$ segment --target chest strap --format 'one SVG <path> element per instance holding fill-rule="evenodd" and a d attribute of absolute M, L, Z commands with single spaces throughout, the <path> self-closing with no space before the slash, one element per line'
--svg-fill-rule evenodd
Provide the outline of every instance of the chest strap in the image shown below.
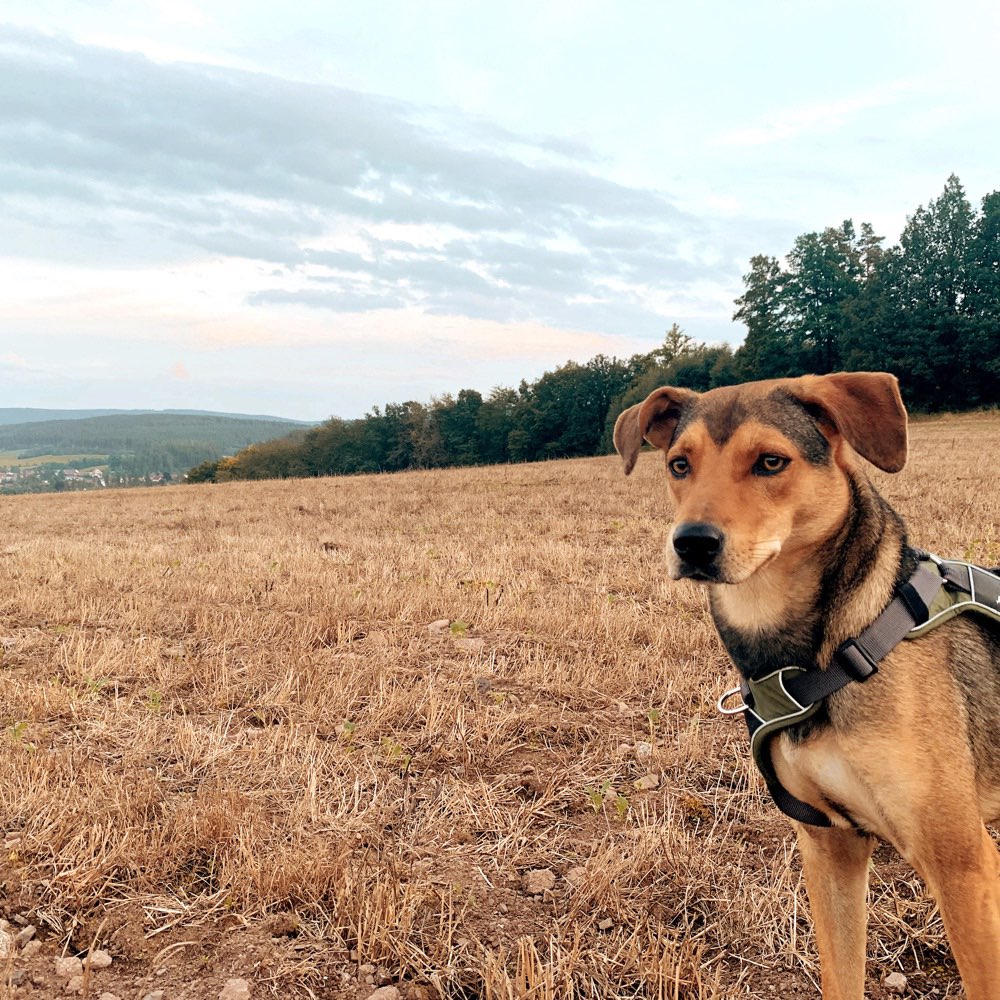
<path fill-rule="evenodd" d="M 827 815 L 792 795 L 780 784 L 770 755 L 770 739 L 781 730 L 804 721 L 818 712 L 825 698 L 852 682 L 863 682 L 878 671 L 878 663 L 904 639 L 918 638 L 959 613 L 973 611 L 1000 622 L 1000 575 L 961 561 L 944 561 L 921 552 L 922 560 L 913 576 L 898 587 L 891 602 L 877 619 L 857 637 L 840 644 L 827 668 L 786 666 L 759 678 L 745 679 L 740 687 L 720 698 L 720 709 L 727 714 L 743 713 L 748 727 L 753 757 L 777 806 L 789 816 L 801 822 L 828 827 L 832 825 Z M 726 710 L 722 702 L 739 690 L 745 705 Z"/>

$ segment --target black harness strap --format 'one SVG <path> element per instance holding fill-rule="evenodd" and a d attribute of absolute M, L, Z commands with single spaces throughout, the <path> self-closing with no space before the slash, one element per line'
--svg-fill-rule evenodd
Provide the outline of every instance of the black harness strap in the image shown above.
<path fill-rule="evenodd" d="M 879 662 L 900 643 L 911 629 L 927 621 L 929 606 L 944 582 L 943 574 L 921 565 L 913 576 L 897 590 L 891 602 L 875 621 L 856 638 L 848 639 L 837 648 L 829 665 L 824 669 L 812 668 L 780 680 L 783 690 L 803 707 L 802 719 L 807 718 L 806 710 L 852 682 L 863 682 L 877 672 Z M 825 814 L 792 795 L 781 783 L 771 761 L 769 749 L 765 744 L 755 758 L 775 802 L 781 810 L 795 820 L 817 826 L 828 827 L 833 824 Z M 741 688 L 745 703 L 750 710 L 744 712 L 751 737 L 765 723 L 753 711 L 753 698 L 749 687 L 745 681 Z"/>
<path fill-rule="evenodd" d="M 865 681 L 878 670 L 877 664 L 902 641 L 910 630 L 928 619 L 928 607 L 943 583 L 941 575 L 921 566 L 903 587 L 908 588 L 905 596 L 899 590 L 879 617 L 857 638 L 847 640 L 838 647 L 829 666 L 824 670 L 809 672 L 789 681 L 787 687 L 795 699 L 805 704 L 823 699 L 853 681 Z"/>

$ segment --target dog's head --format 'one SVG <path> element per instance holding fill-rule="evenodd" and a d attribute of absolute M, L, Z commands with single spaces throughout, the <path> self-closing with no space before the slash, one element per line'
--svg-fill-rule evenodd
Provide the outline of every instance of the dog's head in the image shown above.
<path fill-rule="evenodd" d="M 906 462 L 907 421 L 896 378 L 888 373 L 839 373 L 725 386 L 702 394 L 680 388 L 662 387 L 618 416 L 613 441 L 630 474 L 644 440 L 663 451 L 676 513 L 666 549 L 671 576 L 720 583 L 741 583 L 773 559 L 801 556 L 834 535 L 846 517 L 850 499 L 849 475 L 859 454 L 885 471 L 898 472 Z"/>

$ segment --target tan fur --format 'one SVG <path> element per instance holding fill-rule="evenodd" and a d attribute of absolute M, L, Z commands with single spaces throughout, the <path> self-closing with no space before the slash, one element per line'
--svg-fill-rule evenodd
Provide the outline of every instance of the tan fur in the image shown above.
<path fill-rule="evenodd" d="M 917 870 L 937 899 L 969 1000 L 1000 1000 L 1000 857 L 983 824 L 1000 815 L 1000 775 L 975 759 L 973 736 L 993 747 L 1000 739 L 1000 722 L 987 734 L 971 732 L 972 714 L 957 671 L 993 670 L 977 627 L 961 620 L 895 647 L 868 681 L 843 688 L 827 701 L 829 722 L 798 742 L 785 731 L 771 742 L 772 761 L 781 783 L 795 796 L 830 816 L 832 829 L 795 824 L 817 930 L 824 1000 L 862 1000 L 864 981 L 867 870 L 874 842 L 872 834 L 892 843 Z M 894 377 L 881 373 L 844 373 L 726 387 L 701 395 L 670 388 L 660 389 L 619 417 L 614 440 L 630 472 L 644 439 L 664 451 L 676 512 L 667 547 L 668 569 L 675 578 L 693 573 L 672 542 L 679 527 L 710 524 L 724 541 L 712 565 L 712 607 L 717 626 L 749 641 L 769 635 L 813 610 L 827 563 L 854 514 L 859 481 L 876 497 L 859 468 L 858 454 L 890 472 L 903 468 L 907 446 L 906 417 Z M 837 645 L 867 628 L 891 599 L 904 541 L 900 522 L 891 514 L 865 567 L 861 586 L 838 593 L 837 615 L 824 618 L 824 639 L 814 659 L 825 666 Z M 797 411 L 770 423 L 767 409 L 788 395 L 806 408 L 829 447 L 824 460 L 803 454 L 795 440 L 818 447 L 801 428 Z M 791 459 L 780 473 L 766 476 L 752 470 L 767 455 Z M 680 478 L 670 474 L 670 462 L 685 460 Z M 969 660 L 954 663 L 958 647 Z M 869 521 L 880 512 L 873 499 Z"/>

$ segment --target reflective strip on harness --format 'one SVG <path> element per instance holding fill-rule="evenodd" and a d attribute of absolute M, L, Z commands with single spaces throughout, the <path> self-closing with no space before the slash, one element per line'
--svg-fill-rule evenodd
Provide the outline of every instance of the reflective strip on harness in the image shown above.
<path fill-rule="evenodd" d="M 820 709 L 820 702 L 804 705 L 798 702 L 787 689 L 785 682 L 786 678 L 790 679 L 808 673 L 805 669 L 793 666 L 779 669 L 761 678 L 746 681 L 750 697 L 747 701 L 747 713 L 756 717 L 757 723 L 751 731 L 751 750 L 760 767 L 760 756 L 766 744 L 768 736 L 779 730 L 808 718 Z"/>
<path fill-rule="evenodd" d="M 862 682 L 877 671 L 877 663 L 903 640 L 918 639 L 932 629 L 961 613 L 974 612 L 1000 623 L 1000 574 L 957 560 L 944 561 L 932 555 L 922 560 L 914 576 L 900 587 L 889 606 L 861 635 L 842 644 L 827 669 L 787 666 L 755 679 L 745 679 L 742 687 L 752 755 L 778 807 L 794 819 L 814 825 L 829 826 L 831 821 L 821 812 L 792 796 L 780 783 L 771 760 L 769 740 L 781 730 L 804 721 L 819 711 L 825 698 L 851 682 Z"/>
<path fill-rule="evenodd" d="M 912 639 L 921 637 L 928 631 L 961 613 L 977 613 L 1000 623 L 1000 576 L 986 569 L 958 560 L 938 560 L 932 557 L 932 562 L 944 578 L 945 584 L 928 607 L 928 620 L 912 629 L 905 638 Z"/>

